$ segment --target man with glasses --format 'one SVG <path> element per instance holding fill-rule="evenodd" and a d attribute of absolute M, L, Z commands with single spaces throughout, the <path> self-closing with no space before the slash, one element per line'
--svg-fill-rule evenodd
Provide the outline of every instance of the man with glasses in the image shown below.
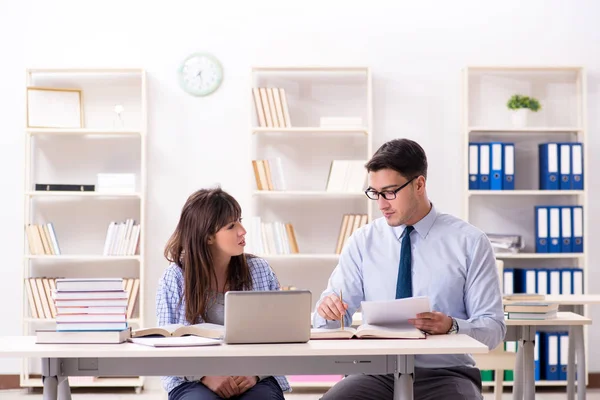
<path fill-rule="evenodd" d="M 408 139 L 395 139 L 382 145 L 367 164 L 369 186 L 365 192 L 368 198 L 376 202 L 383 216 L 356 231 L 348 240 L 325 290 L 319 300 L 313 322 L 314 327 L 339 328 L 342 315 L 346 325 L 351 325 L 352 317 L 362 301 L 378 301 L 417 296 L 428 296 L 433 311 L 417 315 L 410 321 L 414 326 L 430 335 L 460 333 L 469 335 L 493 349 L 503 341 L 506 329 L 494 254 L 490 242 L 482 231 L 456 217 L 437 211 L 428 198 L 426 189 L 427 159 L 424 151 L 420 145 Z M 482 399 L 480 373 L 470 355 L 419 355 L 415 358 L 414 399 Z M 390 375 L 351 375 L 339 382 L 324 395 L 323 399 L 393 399 L 394 378 Z M 343 303 L 337 296 L 343 290 Z"/>

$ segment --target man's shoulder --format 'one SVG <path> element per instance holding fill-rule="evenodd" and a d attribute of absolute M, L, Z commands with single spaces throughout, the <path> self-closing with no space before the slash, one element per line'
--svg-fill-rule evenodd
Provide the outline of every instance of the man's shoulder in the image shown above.
<path fill-rule="evenodd" d="M 486 235 L 482 230 L 462 219 L 455 216 L 451 214 L 439 212 L 436 219 L 435 223 L 436 227 L 444 230 L 448 230 L 456 233 L 457 231 L 463 235 L 473 239 L 477 239 Z"/>

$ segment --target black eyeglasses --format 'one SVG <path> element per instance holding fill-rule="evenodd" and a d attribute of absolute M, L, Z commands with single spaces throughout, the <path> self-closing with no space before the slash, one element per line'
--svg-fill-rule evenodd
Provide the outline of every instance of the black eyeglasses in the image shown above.
<path fill-rule="evenodd" d="M 368 198 L 372 200 L 378 200 L 380 195 L 387 200 L 393 200 L 396 198 L 396 194 L 405 187 L 418 177 L 415 176 L 402 185 L 396 189 L 392 190 L 379 192 L 372 189 L 368 189 L 364 192 Z"/>

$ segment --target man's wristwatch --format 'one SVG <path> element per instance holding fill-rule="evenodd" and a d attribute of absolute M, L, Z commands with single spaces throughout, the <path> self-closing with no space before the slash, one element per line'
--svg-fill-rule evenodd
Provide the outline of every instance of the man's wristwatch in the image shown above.
<path fill-rule="evenodd" d="M 452 325 L 447 334 L 457 334 L 459 331 L 459 327 L 457 322 L 456 319 L 452 318 Z"/>

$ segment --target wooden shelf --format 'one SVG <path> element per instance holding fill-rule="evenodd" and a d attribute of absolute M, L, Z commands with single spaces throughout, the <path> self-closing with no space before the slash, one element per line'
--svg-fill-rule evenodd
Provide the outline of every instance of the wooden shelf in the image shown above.
<path fill-rule="evenodd" d="M 584 258 L 586 254 L 582 253 L 495 253 L 495 257 L 499 259 L 567 259 Z"/>
<path fill-rule="evenodd" d="M 576 195 L 582 195 L 586 192 L 582 190 L 469 190 L 468 193 L 469 196 L 563 196 L 567 195 L 571 196 Z"/>
<path fill-rule="evenodd" d="M 141 131 L 137 130 L 118 130 L 110 129 L 88 128 L 26 128 L 26 132 L 31 135 L 74 135 L 72 136 L 81 135 L 97 135 L 99 136 L 108 135 L 115 136 L 113 135 L 134 136 L 141 136 Z"/>
<path fill-rule="evenodd" d="M 140 261 L 141 259 L 140 255 L 124 256 L 115 256 L 93 255 L 84 255 L 67 254 L 63 255 L 25 255 L 24 258 L 27 259 L 45 260 L 86 261 L 126 261 L 130 260 L 135 261 Z"/>
<path fill-rule="evenodd" d="M 141 198 L 141 193 L 137 192 L 133 193 L 111 193 L 107 192 L 87 191 L 29 191 L 24 194 L 30 197 L 82 197 L 105 198 Z"/>
<path fill-rule="evenodd" d="M 521 128 L 507 127 L 496 127 L 476 126 L 472 126 L 468 128 L 469 133 L 476 132 L 504 133 L 512 134 L 522 132 L 535 133 L 576 133 L 583 132 L 583 128 L 573 127 L 525 127 Z"/>
<path fill-rule="evenodd" d="M 276 191 L 260 190 L 256 190 L 252 192 L 254 196 L 264 197 L 281 198 L 311 197 L 318 198 L 350 198 L 363 197 L 367 199 L 366 195 L 362 192 L 355 193 L 353 192 L 338 192 L 316 191 Z"/>
<path fill-rule="evenodd" d="M 251 130 L 253 134 L 278 133 L 283 134 L 306 133 L 325 134 L 323 133 L 340 134 L 338 135 L 350 134 L 354 135 L 358 134 L 368 136 L 369 132 L 367 128 L 333 128 L 311 127 L 303 127 L 281 128 L 257 127 L 252 127 Z"/>

